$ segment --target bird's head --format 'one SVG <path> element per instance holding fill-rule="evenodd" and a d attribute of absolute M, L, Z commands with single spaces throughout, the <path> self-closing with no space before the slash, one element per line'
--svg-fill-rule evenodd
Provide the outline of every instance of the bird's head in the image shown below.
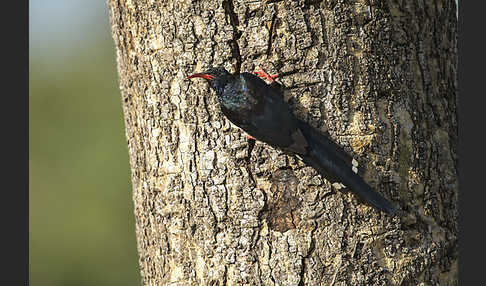
<path fill-rule="evenodd" d="M 217 93 L 221 91 L 227 83 L 228 82 L 232 79 L 233 75 L 228 72 L 225 68 L 221 67 L 213 67 L 206 71 L 201 73 L 198 73 L 188 76 L 187 79 L 196 78 L 198 78 L 197 77 L 206 79 L 210 85 L 210 87 L 214 89 Z"/>

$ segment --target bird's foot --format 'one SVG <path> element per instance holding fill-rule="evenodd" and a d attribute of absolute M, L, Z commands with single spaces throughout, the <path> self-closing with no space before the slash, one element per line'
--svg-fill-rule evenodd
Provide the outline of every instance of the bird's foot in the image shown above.
<path fill-rule="evenodd" d="M 256 140 L 256 138 L 254 138 L 254 137 L 250 135 L 247 135 L 245 136 L 247 140 Z"/>
<path fill-rule="evenodd" d="M 255 71 L 254 74 L 269 81 L 270 84 L 274 82 L 275 81 L 273 80 L 279 76 L 278 74 L 270 75 L 267 73 L 260 67 L 260 71 Z"/>

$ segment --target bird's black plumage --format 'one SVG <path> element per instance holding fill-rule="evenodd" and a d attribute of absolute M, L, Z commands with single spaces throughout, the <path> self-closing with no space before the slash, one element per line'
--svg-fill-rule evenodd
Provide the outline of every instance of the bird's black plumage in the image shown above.
<path fill-rule="evenodd" d="M 281 93 L 274 83 L 268 85 L 260 78 L 250 73 L 243 73 L 236 75 L 231 74 L 221 67 L 211 69 L 203 73 L 195 74 L 187 78 L 201 77 L 207 79 L 211 87 L 216 93 L 223 114 L 233 123 L 241 128 L 254 138 L 293 154 L 297 155 L 307 164 L 311 166 L 332 183 L 338 182 L 342 183 L 362 199 L 378 209 L 393 215 L 399 208 L 371 188 L 352 168 L 346 161 L 347 156 L 338 145 L 305 122 L 295 117 L 291 111 L 289 105 L 284 101 Z"/>

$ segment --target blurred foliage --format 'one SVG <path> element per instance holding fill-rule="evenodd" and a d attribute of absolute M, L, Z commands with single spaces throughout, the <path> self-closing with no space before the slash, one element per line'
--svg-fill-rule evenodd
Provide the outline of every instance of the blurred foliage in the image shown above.
<path fill-rule="evenodd" d="M 95 45 L 77 48 L 75 55 L 55 63 L 45 58 L 30 56 L 29 81 L 29 246 L 30 285 L 36 286 L 77 285 L 140 285 L 128 152 L 124 129 L 123 115 L 117 75 L 114 47 L 110 35 L 106 34 L 103 40 L 98 40 Z"/>

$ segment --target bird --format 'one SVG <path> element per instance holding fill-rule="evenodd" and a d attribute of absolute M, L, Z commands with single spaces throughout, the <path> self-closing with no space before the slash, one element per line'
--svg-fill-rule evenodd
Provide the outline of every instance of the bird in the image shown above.
<path fill-rule="evenodd" d="M 203 72 L 190 75 L 186 79 L 201 78 L 207 80 L 211 89 L 215 92 L 221 110 L 228 120 L 246 132 L 249 139 L 255 139 L 280 149 L 286 153 L 297 156 L 306 164 L 311 166 L 334 186 L 344 186 L 368 204 L 385 213 L 393 216 L 400 210 L 399 206 L 390 202 L 363 180 L 361 176 L 356 172 L 354 158 L 353 164 L 349 164 L 349 156 L 339 145 L 310 125 L 293 114 L 290 106 L 284 99 L 281 87 L 275 80 L 279 75 L 269 75 L 262 69 L 253 73 L 246 72 L 231 74 L 222 66 L 210 68 Z M 270 84 L 265 83 L 265 78 Z"/>

